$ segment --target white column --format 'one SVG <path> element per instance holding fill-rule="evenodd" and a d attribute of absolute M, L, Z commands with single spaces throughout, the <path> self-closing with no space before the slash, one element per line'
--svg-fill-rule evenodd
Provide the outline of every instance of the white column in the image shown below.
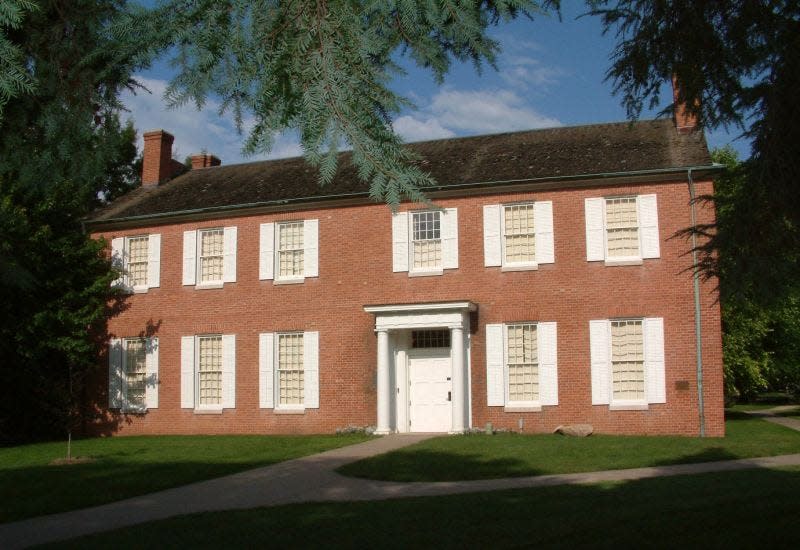
<path fill-rule="evenodd" d="M 462 327 L 453 327 L 451 330 L 451 351 L 452 373 L 452 433 L 461 433 L 465 431 L 467 414 L 466 405 L 466 372 L 464 354 L 464 339 Z"/>
<path fill-rule="evenodd" d="M 377 421 L 376 434 L 386 434 L 390 433 L 390 416 L 391 394 L 389 369 L 390 367 L 390 358 L 388 336 L 388 331 L 384 330 L 377 330 Z"/>

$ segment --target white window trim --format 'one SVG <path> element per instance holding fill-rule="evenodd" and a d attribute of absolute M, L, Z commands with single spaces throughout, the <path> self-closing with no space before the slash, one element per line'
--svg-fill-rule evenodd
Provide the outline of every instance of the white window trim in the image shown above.
<path fill-rule="evenodd" d="M 288 285 L 304 283 L 307 278 L 319 278 L 319 218 L 284 220 L 262 223 L 259 227 L 259 280 L 272 280 L 273 285 Z M 279 225 L 289 223 L 302 223 L 304 235 L 303 257 L 304 265 L 303 275 L 298 276 L 281 276 L 279 272 L 279 240 L 280 236 Z"/>
<path fill-rule="evenodd" d="M 221 347 L 220 352 L 220 363 L 221 367 L 220 374 L 221 379 L 220 400 L 220 404 L 200 404 L 200 339 L 204 337 L 218 337 L 222 338 L 222 334 L 216 333 L 203 334 L 195 335 L 194 352 L 193 386 L 194 386 L 194 411 L 200 413 L 211 411 L 219 411 L 220 414 L 223 409 L 224 379 L 222 373 L 223 369 L 222 364 L 224 360 L 224 352 L 222 349 L 222 341 L 220 344 Z"/>
<path fill-rule="evenodd" d="M 196 243 L 196 252 L 195 271 L 196 283 L 195 287 L 198 289 L 207 289 L 222 288 L 224 285 L 224 273 L 218 280 L 201 282 L 201 267 L 202 259 L 201 255 L 202 247 L 202 236 L 204 232 L 219 230 L 222 230 L 223 246 L 222 258 L 223 264 L 223 272 L 224 272 L 225 252 L 225 230 L 221 227 L 210 227 L 197 230 Z"/>
<path fill-rule="evenodd" d="M 146 293 L 151 288 L 156 288 L 160 286 L 160 260 L 161 234 L 136 234 L 112 239 L 112 261 L 121 274 L 119 278 L 112 282 L 112 286 L 116 286 L 129 293 Z M 148 248 L 147 255 L 147 283 L 143 285 L 130 286 L 129 281 L 129 275 L 130 241 L 133 239 L 147 237 Z"/>
<path fill-rule="evenodd" d="M 159 385 L 158 364 L 158 337 L 137 337 L 113 338 L 109 344 L 109 382 L 111 387 L 111 377 L 115 377 L 118 388 L 114 389 L 119 393 L 116 398 L 120 404 L 116 406 L 109 405 L 110 409 L 119 409 L 120 413 L 141 414 L 145 413 L 150 409 L 158 409 L 158 389 Z M 140 340 L 144 341 L 146 357 L 145 376 L 145 393 L 143 406 L 131 405 L 128 399 L 126 368 L 127 364 L 127 341 Z"/>
<path fill-rule="evenodd" d="M 320 345 L 319 332 L 315 331 L 276 331 L 276 332 L 259 333 L 259 409 L 270 409 L 276 414 L 304 414 L 307 409 L 320 409 L 319 382 L 319 350 Z M 302 334 L 304 350 L 303 359 L 304 382 L 303 391 L 303 402 L 299 404 L 280 404 L 279 337 L 288 334 Z"/>
<path fill-rule="evenodd" d="M 645 326 L 645 319 L 642 317 L 609 318 L 607 325 L 608 335 L 609 381 L 609 410 L 647 410 L 649 406 L 647 393 L 648 383 L 648 377 L 646 359 L 647 356 Z M 643 358 L 642 367 L 644 395 L 642 399 L 635 400 L 627 399 L 615 399 L 613 388 L 613 343 L 611 327 L 613 321 L 640 321 L 642 324 L 642 356 Z"/>
<path fill-rule="evenodd" d="M 305 220 L 287 220 L 275 222 L 274 241 L 274 255 L 273 259 L 274 265 L 274 278 L 273 283 L 277 285 L 282 284 L 292 284 L 303 283 L 305 280 L 305 274 L 301 275 L 285 276 L 280 276 L 280 227 L 283 225 L 300 223 L 302 226 L 302 231 L 305 233 Z M 304 236 L 303 261 L 305 266 L 306 255 L 305 250 L 305 235 Z"/>
<path fill-rule="evenodd" d="M 221 414 L 223 409 L 236 408 L 236 338 L 234 334 L 204 333 L 193 335 L 181 336 L 181 364 L 180 401 L 182 409 L 191 409 L 197 414 Z M 207 405 L 199 405 L 199 356 L 200 350 L 199 337 L 222 336 L 222 362 L 221 399 L 219 404 Z M 191 353 L 187 353 L 187 343 L 191 348 Z"/>
<path fill-rule="evenodd" d="M 280 404 L 280 387 L 279 340 L 281 336 L 288 335 L 295 335 L 299 334 L 303 335 L 303 341 L 305 347 L 305 333 L 302 331 L 283 331 L 274 333 L 274 340 L 273 359 L 274 369 L 273 373 L 274 403 L 274 411 L 278 413 L 295 411 L 293 412 L 301 413 L 306 410 L 305 395 L 305 378 L 306 358 L 304 353 L 303 362 L 304 379 L 303 390 L 303 402 L 298 404 Z"/>
<path fill-rule="evenodd" d="M 506 223 L 505 208 L 516 206 L 532 206 L 535 210 L 535 201 L 523 201 L 512 203 L 500 203 L 500 209 L 501 249 L 501 271 L 517 271 L 538 270 L 538 262 L 534 260 L 530 262 L 509 262 L 506 258 Z M 533 237 L 536 238 L 535 225 L 536 214 L 534 211 L 534 228 Z"/>
<path fill-rule="evenodd" d="M 183 278 L 182 285 L 191 286 L 198 290 L 223 288 L 226 283 L 236 282 L 237 276 L 238 230 L 237 226 L 227 226 L 223 227 L 216 226 L 200 228 L 184 232 L 183 261 Z M 222 265 L 222 278 L 214 281 L 201 282 L 201 265 L 202 231 L 222 230 L 223 244 Z M 194 246 L 187 246 L 187 236 L 194 239 Z M 190 270 L 187 274 L 187 268 Z"/>
<path fill-rule="evenodd" d="M 414 210 L 408 212 L 408 265 L 409 277 L 432 276 L 442 275 L 444 271 L 443 266 L 444 245 L 443 232 L 443 220 L 442 211 L 436 210 Z M 430 213 L 432 212 L 439 214 L 439 222 L 440 264 L 438 267 L 415 268 L 413 259 L 414 257 L 414 215 Z"/>
<path fill-rule="evenodd" d="M 610 266 L 643 265 L 642 251 L 641 218 L 639 203 L 639 199 L 637 195 L 613 195 L 603 197 L 603 229 L 605 265 Z M 630 198 L 635 199 L 637 218 L 637 223 L 636 228 L 637 236 L 638 254 L 635 255 L 610 257 L 608 247 L 607 199 L 628 199 Z"/>
<path fill-rule="evenodd" d="M 532 325 L 538 328 L 538 322 L 514 322 L 503 324 L 503 364 L 505 412 L 542 411 L 541 400 L 541 392 L 538 400 L 518 401 L 512 401 L 510 398 L 510 388 L 508 358 L 508 330 L 510 326 L 525 325 Z M 537 375 L 537 380 L 539 377 L 539 361 L 538 344 L 537 346 L 537 359 L 536 363 Z"/>
<path fill-rule="evenodd" d="M 605 266 L 618 266 L 643 265 L 645 259 L 657 259 L 661 257 L 660 251 L 657 198 L 656 194 L 627 194 L 623 195 L 611 195 L 599 197 L 594 197 L 585 199 L 586 208 L 585 215 L 587 246 L 587 261 L 591 262 L 603 260 Z M 638 255 L 627 256 L 609 257 L 608 248 L 607 208 L 606 200 L 617 198 L 636 198 Z M 590 236 L 593 227 L 589 227 L 589 204 L 595 201 L 601 201 L 600 216 L 601 220 L 603 255 L 602 259 L 596 255 L 591 253 Z M 645 220 L 642 212 L 650 211 L 644 207 L 645 201 L 652 209 Z M 649 245 L 645 247 L 645 239 L 648 239 Z M 647 237 L 644 230 L 647 229 Z"/>

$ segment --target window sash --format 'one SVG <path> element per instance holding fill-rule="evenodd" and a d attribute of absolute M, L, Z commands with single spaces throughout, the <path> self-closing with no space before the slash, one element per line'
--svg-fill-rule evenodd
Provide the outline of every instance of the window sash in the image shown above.
<path fill-rule="evenodd" d="M 127 265 L 125 266 L 128 286 L 136 288 L 147 287 L 148 281 L 148 269 L 149 237 L 146 235 L 142 236 L 135 236 L 126 238 L 125 244 Z"/>
<path fill-rule="evenodd" d="M 412 269 L 419 270 L 441 268 L 442 264 L 441 217 L 441 213 L 437 211 L 429 212 L 415 212 L 412 216 Z"/>
<path fill-rule="evenodd" d="M 643 323 L 641 319 L 611 320 L 611 352 L 612 402 L 645 402 L 646 397 Z"/>
<path fill-rule="evenodd" d="M 304 222 L 289 222 L 278 224 L 278 244 L 277 248 L 278 258 L 278 278 L 291 278 L 302 277 L 304 273 Z"/>
<path fill-rule="evenodd" d="M 146 358 L 147 348 L 145 339 L 124 339 L 125 347 L 125 370 L 124 374 L 125 378 L 125 395 L 124 402 L 126 407 L 133 408 L 144 408 L 146 403 Z"/>
<path fill-rule="evenodd" d="M 508 403 L 536 403 L 540 401 L 539 378 L 538 340 L 536 324 L 524 324 L 506 325 L 506 350 L 505 348 Z"/>
<path fill-rule="evenodd" d="M 224 228 L 218 228 L 214 229 L 200 230 L 199 258 L 200 283 L 207 283 L 222 282 L 223 278 L 224 250 Z"/>
<path fill-rule="evenodd" d="M 608 258 L 628 258 L 641 256 L 640 247 L 638 212 L 636 197 L 614 197 L 605 199 L 605 214 L 606 250 Z"/>
<path fill-rule="evenodd" d="M 536 262 L 535 243 L 534 204 L 507 205 L 503 207 L 503 255 L 505 264 L 532 264 Z"/>
<path fill-rule="evenodd" d="M 198 405 L 203 406 L 217 406 L 222 404 L 222 335 L 198 337 L 198 361 L 197 365 L 198 391 Z"/>
<path fill-rule="evenodd" d="M 278 397 L 277 402 L 278 406 L 302 406 L 304 402 L 305 381 L 304 356 L 304 335 L 300 333 L 278 334 L 277 351 L 277 391 Z"/>

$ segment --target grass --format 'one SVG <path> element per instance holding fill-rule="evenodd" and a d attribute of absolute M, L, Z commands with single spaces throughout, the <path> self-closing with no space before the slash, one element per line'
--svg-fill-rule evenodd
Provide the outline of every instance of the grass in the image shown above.
<path fill-rule="evenodd" d="M 169 519 L 54 544 L 52 548 L 100 549 L 111 548 L 283 548 L 306 547 L 343 548 L 517 548 L 521 547 L 596 548 L 796 548 L 800 527 L 797 517 L 797 496 L 800 492 L 800 468 L 776 470 L 753 470 L 576 486 L 566 486 L 461 495 L 368 502 L 303 504 L 241 511 L 207 513 Z"/>
<path fill-rule="evenodd" d="M 93 461 L 88 463 L 56 466 L 49 464 L 52 460 L 64 456 L 66 446 L 64 442 L 36 444 L 0 449 L 0 523 L 96 505 L 279 462 L 363 441 L 369 436 L 352 435 L 297 436 L 146 436 L 87 439 L 73 442 L 73 456 L 92 457 Z"/>
<path fill-rule="evenodd" d="M 342 474 L 356 477 L 397 481 L 446 481 L 529 476 L 712 461 L 796 453 L 800 452 L 800 433 L 741 413 L 729 412 L 725 438 L 709 438 L 593 435 L 587 438 L 575 438 L 549 434 L 533 435 L 508 434 L 455 436 L 430 439 L 410 447 L 345 465 L 338 470 Z"/>

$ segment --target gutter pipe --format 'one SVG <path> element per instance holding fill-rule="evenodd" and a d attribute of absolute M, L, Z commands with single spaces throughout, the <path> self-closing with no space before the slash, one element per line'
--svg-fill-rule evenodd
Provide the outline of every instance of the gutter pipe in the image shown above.
<path fill-rule="evenodd" d="M 696 372 L 698 399 L 699 433 L 699 437 L 705 437 L 705 424 L 703 382 L 702 334 L 701 325 L 700 284 L 699 279 L 697 243 L 697 238 L 696 233 L 693 229 L 691 236 L 693 269 L 693 286 L 695 317 L 696 355 Z M 691 222 L 692 228 L 696 227 L 696 200 L 694 183 L 692 173 L 692 168 L 687 169 L 688 190 L 689 188 Z"/>

